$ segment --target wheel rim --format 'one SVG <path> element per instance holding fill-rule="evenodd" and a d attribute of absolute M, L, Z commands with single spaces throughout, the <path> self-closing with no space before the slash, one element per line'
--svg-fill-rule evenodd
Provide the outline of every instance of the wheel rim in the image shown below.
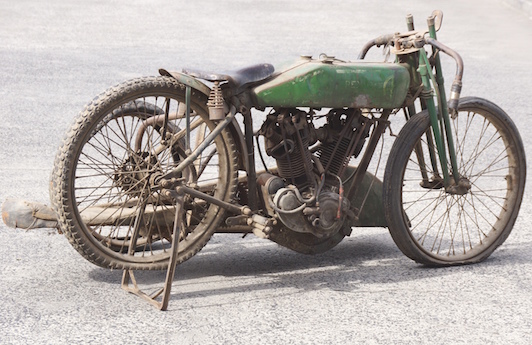
<path fill-rule="evenodd" d="M 411 154 L 404 171 L 402 195 L 403 216 L 411 237 L 419 248 L 428 255 L 442 262 L 458 262 L 472 259 L 501 243 L 500 239 L 512 217 L 518 194 L 519 169 L 515 145 L 506 127 L 490 113 L 477 108 L 462 108 L 456 119 L 452 120 L 452 129 L 456 150 L 460 176 L 465 177 L 472 187 L 464 195 L 447 193 L 440 185 L 433 188 L 423 188 L 420 184 L 420 164 L 414 148 L 410 148 Z M 429 177 L 435 176 L 430 160 L 427 138 L 425 134 L 420 140 L 426 169 Z"/>
<path fill-rule="evenodd" d="M 92 243 L 107 255 L 122 261 L 138 263 L 150 263 L 168 260 L 175 213 L 174 201 L 159 190 L 150 189 L 155 177 L 171 171 L 188 152 L 198 146 L 215 125 L 206 119 L 205 111 L 193 106 L 191 116 L 191 132 L 189 147 L 185 147 L 185 125 L 184 115 L 170 116 L 170 132 L 184 134 L 171 148 L 156 155 L 152 153 L 161 142 L 163 113 L 178 114 L 182 100 L 169 96 L 148 96 L 144 93 L 142 97 L 129 99 L 111 107 L 107 113 L 103 113 L 79 149 L 73 173 L 72 193 L 79 225 Z M 228 172 L 220 167 L 227 166 L 225 154 L 217 154 L 225 151 L 224 140 L 217 138 L 192 165 L 186 168 L 177 178 L 182 179 L 183 183 L 225 200 Z M 181 225 L 179 254 L 187 253 L 197 242 L 205 241 L 206 232 L 213 231 L 212 223 L 218 221 L 219 208 L 201 200 L 186 198 Z M 132 241 L 136 244 L 131 256 L 127 254 Z M 139 228 L 139 237 L 132 238 L 135 228 Z M 156 122 L 150 123 L 145 120 L 160 117 Z"/>

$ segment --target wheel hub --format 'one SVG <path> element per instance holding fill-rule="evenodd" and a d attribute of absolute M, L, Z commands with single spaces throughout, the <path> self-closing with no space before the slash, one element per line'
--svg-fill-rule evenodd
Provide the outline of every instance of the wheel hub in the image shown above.
<path fill-rule="evenodd" d="M 468 193 L 471 189 L 471 185 L 470 180 L 464 177 L 461 177 L 458 182 L 458 184 L 454 183 L 454 179 L 452 180 L 452 184 L 448 187 L 446 188 L 446 192 L 450 194 L 457 195 L 464 195 Z"/>
<path fill-rule="evenodd" d="M 155 156 L 151 156 L 146 151 L 141 153 L 131 153 L 122 163 L 113 176 L 114 184 L 128 195 L 134 197 L 139 197 L 145 189 L 146 185 L 149 185 L 150 177 L 159 170 L 158 165 L 158 161 Z"/>

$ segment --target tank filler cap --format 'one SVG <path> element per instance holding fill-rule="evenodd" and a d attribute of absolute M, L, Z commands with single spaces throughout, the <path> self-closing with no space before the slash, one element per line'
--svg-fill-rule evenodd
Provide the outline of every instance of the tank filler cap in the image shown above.
<path fill-rule="evenodd" d="M 336 61 L 339 61 L 334 57 L 336 56 L 328 56 L 327 54 L 323 53 L 319 55 L 319 59 L 322 63 L 326 63 L 331 64 Z"/>

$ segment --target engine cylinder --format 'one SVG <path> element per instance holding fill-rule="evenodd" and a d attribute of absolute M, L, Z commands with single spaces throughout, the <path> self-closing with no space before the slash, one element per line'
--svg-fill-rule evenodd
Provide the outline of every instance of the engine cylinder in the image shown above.
<path fill-rule="evenodd" d="M 293 145 L 293 149 L 285 155 L 281 157 L 276 158 L 278 169 L 279 176 L 288 180 L 293 179 L 296 185 L 300 184 L 302 180 L 306 180 L 306 166 L 311 164 L 311 152 L 307 149 L 302 151 L 299 144 L 298 146 L 295 142 Z M 307 138 L 302 138 L 303 147 L 307 148 L 309 144 Z"/>
<path fill-rule="evenodd" d="M 265 136 L 266 153 L 277 160 L 278 175 L 290 183 L 294 184 L 302 189 L 310 183 L 308 177 L 313 165 L 312 160 L 312 155 L 308 148 L 311 144 L 308 126 L 305 113 L 296 109 L 283 109 L 280 113 L 270 114 L 259 132 Z"/>
<path fill-rule="evenodd" d="M 339 139 L 339 143 L 338 148 L 333 156 L 335 145 L 323 145 L 321 149 L 317 153 L 318 156 L 322 164 L 326 169 L 329 172 L 335 175 L 337 175 L 342 167 L 348 163 L 350 157 L 346 157 L 347 153 L 350 143 L 350 138 L 344 137 Z"/>

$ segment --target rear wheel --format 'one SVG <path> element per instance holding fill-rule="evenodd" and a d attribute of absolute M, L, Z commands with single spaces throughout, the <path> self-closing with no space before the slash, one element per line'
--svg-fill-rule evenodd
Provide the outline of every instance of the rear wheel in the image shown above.
<path fill-rule="evenodd" d="M 193 90 L 191 95 L 190 138 L 186 136 L 184 115 L 185 87 L 171 77 L 152 77 L 133 80 L 117 86 L 96 98 L 78 117 L 65 138 L 56 157 L 51 186 L 51 199 L 59 218 L 61 228 L 75 249 L 88 260 L 102 267 L 127 269 L 166 269 L 169 260 L 176 206 L 174 198 L 156 185 L 157 178 L 171 171 L 202 143 L 216 125 L 208 119 L 207 96 Z M 223 130 L 195 161 L 173 177 L 181 183 L 211 195 L 220 200 L 232 200 L 236 186 L 236 154 L 233 141 L 228 130 Z M 207 242 L 224 217 L 224 210 L 201 199 L 185 196 L 179 241 L 178 263 L 185 261 L 199 251 Z M 163 134 L 172 143 L 168 146 L 161 146 Z"/>
<path fill-rule="evenodd" d="M 458 115 L 451 123 L 458 163 L 458 171 L 464 182 L 461 191 L 450 193 L 443 188 L 441 173 L 432 168 L 429 147 L 437 156 L 437 150 L 426 137 L 430 130 L 428 113 L 424 111 L 411 118 L 400 132 L 391 150 L 384 178 L 384 208 L 390 232 L 395 242 L 404 254 L 422 264 L 442 266 L 473 263 L 484 260 L 508 237 L 516 220 L 524 191 L 526 168 L 524 148 L 517 129 L 506 113 L 493 103 L 479 98 L 465 98 L 460 101 Z"/>

